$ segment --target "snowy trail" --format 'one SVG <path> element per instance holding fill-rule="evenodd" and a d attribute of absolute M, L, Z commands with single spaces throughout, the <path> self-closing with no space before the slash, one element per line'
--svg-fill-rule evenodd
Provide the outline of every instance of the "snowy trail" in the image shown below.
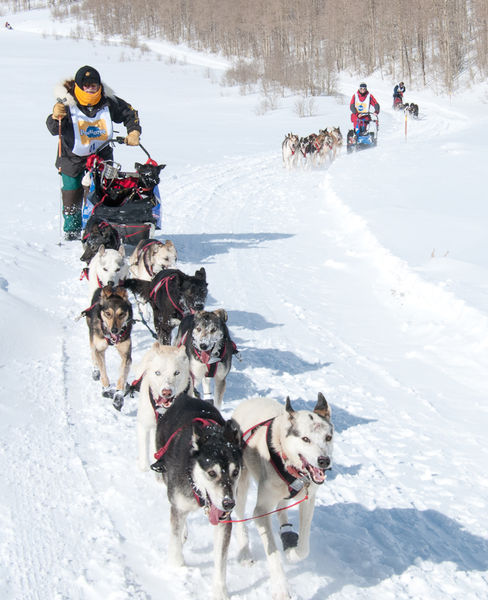
<path fill-rule="evenodd" d="M 228 310 L 230 330 L 243 356 L 230 374 L 224 407 L 226 417 L 241 400 L 253 395 L 290 396 L 296 408 L 311 407 L 322 390 L 332 406 L 336 430 L 335 463 L 327 483 L 319 490 L 309 557 L 300 564 L 284 566 L 297 599 L 480 600 L 488 594 L 488 492 L 486 426 L 488 312 L 484 201 L 465 188 L 482 189 L 485 149 L 476 130 L 487 118 L 424 93 L 420 98 L 422 119 L 409 122 L 408 143 L 403 138 L 403 118 L 383 104 L 378 148 L 339 159 L 327 170 L 285 172 L 278 149 L 285 129 L 304 133 L 347 120 L 347 107 L 323 97 L 318 119 L 293 118 L 292 103 L 260 118 L 254 114 L 255 99 L 215 86 L 193 66 L 176 65 L 137 56 L 122 64 L 119 48 L 41 37 L 34 13 L 30 32 L 1 39 L 4 61 L 0 68 L 6 81 L 15 71 L 18 87 L 8 86 L 5 99 L 20 112 L 4 126 L 9 139 L 30 139 L 19 151 L 5 153 L 5 185 L 14 191 L 22 180 L 26 188 L 1 201 L 0 290 L 3 335 L 0 469 L 3 475 L 0 502 L 0 598 L 7 600 L 133 600 L 209 598 L 212 569 L 212 530 L 201 511 L 191 515 L 185 554 L 189 567 L 171 571 L 166 565 L 169 508 L 164 487 L 149 473 L 138 472 L 136 461 L 136 399 L 127 398 L 122 413 L 116 413 L 92 380 L 86 323 L 73 320 L 89 303 L 85 281 L 80 282 L 79 244 L 57 245 L 58 177 L 51 166 L 55 142 L 47 136 L 42 122 L 53 101 L 46 78 L 54 82 L 80 61 L 100 65 L 109 80 L 125 82 L 120 94 L 143 105 L 144 135 L 154 156 L 168 161 L 162 180 L 164 223 L 161 239 L 171 238 L 178 249 L 181 269 L 188 273 L 204 265 L 210 282 L 208 307 Z M 250 526 L 251 540 L 257 561 L 251 570 L 236 563 L 235 541 L 231 543 L 228 577 L 231 599 L 269 600 L 268 571 L 255 527 Z M 134 330 L 134 362 L 138 361 L 153 341 L 139 323 Z M 194 55 L 187 61 L 223 69 L 223 60 Z M 153 80 L 153 94 L 126 85 L 141 80 Z M 385 99 L 392 91 L 378 77 L 373 88 Z M 113 377 L 119 360 L 109 351 L 109 370 Z M 192 140 L 178 137 L 182 124 L 193 134 Z M 25 123 L 26 105 L 39 127 Z M 40 94 L 37 103 L 29 96 L 33 84 Z M 229 123 L 235 136 L 229 150 Z"/>
<path fill-rule="evenodd" d="M 440 496 L 439 510 L 447 503 L 456 517 L 456 489 L 462 484 L 465 502 L 478 512 L 477 488 L 487 482 L 466 470 L 460 482 L 449 477 L 449 465 L 464 461 L 450 447 L 449 439 L 460 432 L 434 399 L 426 398 L 411 375 L 414 367 L 398 373 L 398 363 L 367 352 L 373 336 L 377 353 L 383 330 L 389 332 L 385 344 L 397 333 L 398 354 L 407 352 L 410 344 L 404 338 L 404 303 L 390 298 L 391 258 L 362 223 L 333 192 L 334 172 L 340 172 L 340 160 L 325 175 L 321 172 L 285 174 L 287 186 L 278 185 L 284 174 L 277 169 L 277 156 L 240 158 L 173 177 L 168 188 L 167 234 L 180 250 L 181 267 L 188 272 L 204 264 L 210 284 L 210 308 L 224 306 L 243 357 L 229 385 L 226 412 L 251 393 L 267 393 L 312 401 L 321 390 L 340 408 L 334 414 L 338 432 L 337 463 L 328 486 L 321 489 L 313 528 L 317 536 L 330 538 L 335 558 L 328 561 L 326 588 L 321 578 L 308 587 L 319 565 L 313 557 L 288 572 L 293 586 L 300 591 L 307 580 L 307 591 L 298 597 L 316 599 L 341 593 L 346 581 L 361 587 L 362 592 L 347 591 L 349 597 L 367 597 L 367 586 L 388 586 L 391 575 L 407 578 L 416 560 L 450 561 L 466 569 L 486 568 L 477 558 L 476 542 L 440 512 L 420 509 L 422 505 L 433 507 L 432 495 Z M 51 372 L 41 365 L 40 386 L 47 386 L 54 405 L 45 406 L 46 414 L 59 414 L 52 431 L 57 440 L 53 456 L 46 437 L 28 461 L 49 485 L 42 490 L 43 513 L 48 532 L 61 531 L 60 537 L 24 528 L 21 548 L 37 549 L 42 561 L 33 573 L 53 573 L 40 583 L 26 573 L 19 575 L 18 587 L 38 590 L 30 597 L 66 593 L 67 580 L 76 579 L 70 598 L 97 598 L 113 589 L 126 590 L 116 598 L 156 598 L 158 582 L 165 580 L 176 598 L 190 597 L 209 584 L 212 564 L 194 558 L 184 584 L 175 585 L 173 574 L 160 570 L 161 557 L 165 557 L 168 507 L 163 487 L 136 468 L 134 419 L 136 402 L 129 399 L 120 416 L 100 397 L 98 384 L 89 381 L 90 366 L 86 326 L 72 321 L 88 302 L 84 282 L 78 282 L 79 248 L 64 246 L 48 254 L 48 260 L 64 262 L 69 277 L 59 283 L 66 317 L 61 326 L 62 355 L 53 361 L 62 365 L 62 375 L 53 389 Z M 252 585 L 237 589 L 240 598 L 264 598 L 266 586 L 254 585 L 267 576 L 263 561 L 253 571 Z M 418 285 L 411 288 L 416 305 L 414 329 L 430 319 L 431 304 Z M 387 389 L 398 400 L 405 397 L 410 409 L 397 412 L 403 426 L 394 435 Z M 14 501 L 26 511 L 36 493 L 36 478 L 30 470 L 22 477 L 31 482 Z M 460 573 L 446 583 L 439 581 L 428 593 L 441 598 L 449 585 L 459 590 L 467 583 Z M 333 310 L 361 294 L 361 311 L 355 301 L 350 323 L 345 324 Z M 439 432 L 430 430 L 435 439 L 446 436 L 445 446 L 431 449 L 421 423 L 438 421 Z M 152 343 L 145 331 L 135 328 L 135 359 Z M 55 488 L 56 476 L 44 462 L 49 455 L 59 473 L 69 473 L 60 496 Z M 200 514 L 191 520 L 199 539 L 209 539 L 208 525 Z M 84 529 L 84 544 L 62 540 L 62 531 Z M 231 561 L 230 576 L 233 581 L 250 580 L 246 571 Z M 379 570 L 359 559 L 365 549 L 383 565 Z M 350 532 L 335 531 L 332 523 L 348 521 Z M 314 232 L 301 217 L 314 211 Z M 365 283 L 371 276 L 379 280 L 378 290 Z M 417 435 L 416 454 L 412 456 L 409 442 Z M 321 245 L 320 262 L 308 260 Z M 310 303 L 310 287 L 322 301 Z M 478 541 L 479 555 L 486 551 L 485 543 Z M 154 517 L 162 514 L 154 536 Z M 25 555 L 17 556 L 18 565 L 28 562 Z M 424 552 L 418 552 L 418 540 L 424 540 Z M 444 304 L 457 300 L 444 293 Z M 188 555 L 199 549 L 190 541 Z M 405 275 L 419 279 L 404 266 Z M 112 373 L 118 361 L 109 359 Z M 415 477 L 423 481 L 421 495 Z M 311 555 L 320 556 L 320 546 Z M 78 565 L 86 565 L 80 575 Z"/>

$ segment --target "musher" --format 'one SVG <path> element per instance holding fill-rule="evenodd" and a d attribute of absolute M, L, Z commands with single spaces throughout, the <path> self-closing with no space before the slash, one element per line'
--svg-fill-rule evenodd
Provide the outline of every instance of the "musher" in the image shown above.
<path fill-rule="evenodd" d="M 123 123 L 127 131 L 125 143 L 131 146 L 139 145 L 141 130 L 138 113 L 132 106 L 122 99 L 114 95 L 113 91 L 102 81 L 99 72 L 91 66 L 83 66 L 77 72 L 74 79 L 69 79 L 58 85 L 55 90 L 57 101 L 46 121 L 47 127 L 51 134 L 60 138 L 57 157 L 55 164 L 62 177 L 62 197 L 65 240 L 80 239 L 82 220 L 81 212 L 83 195 L 82 179 L 88 156 L 113 136 L 113 123 Z M 113 160 L 112 147 L 109 145 L 100 152 L 101 159 Z"/>

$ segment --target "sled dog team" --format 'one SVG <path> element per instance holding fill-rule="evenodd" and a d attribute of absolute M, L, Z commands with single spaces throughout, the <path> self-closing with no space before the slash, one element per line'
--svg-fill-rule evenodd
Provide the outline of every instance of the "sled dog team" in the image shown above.
<path fill-rule="evenodd" d="M 272 532 L 272 512 L 277 511 L 282 548 L 288 560 L 294 562 L 305 558 L 309 552 L 309 540 L 316 493 L 332 464 L 333 432 L 330 407 L 320 392 L 313 410 L 295 410 L 287 397 L 285 405 L 269 398 L 251 398 L 240 403 L 229 420 L 220 413 L 233 355 L 237 352 L 227 326 L 227 312 L 221 309 L 206 312 L 207 285 L 205 268 L 200 268 L 191 276 L 177 269 L 177 252 L 173 242 L 151 239 L 140 241 L 128 259 L 116 230 L 106 222 L 94 220 L 84 235 L 82 260 L 88 263 L 82 274 L 88 278 L 90 305 L 82 314 L 87 321 L 93 366 L 92 377 L 102 383 L 102 396 L 112 399 L 113 406 L 120 411 L 127 393 L 138 391 L 137 434 L 139 468 L 145 471 L 151 467 L 165 483 L 170 504 L 169 564 L 175 566 L 184 566 L 183 545 L 187 534 L 186 519 L 190 512 L 203 508 L 214 529 L 214 570 L 212 587 L 214 599 L 227 600 L 226 567 L 232 524 L 231 511 L 239 520 L 244 519 L 247 494 L 251 479 L 257 483 L 257 499 L 252 516 L 263 543 L 268 564 L 272 597 L 281 600 L 291 598 L 281 559 L 281 554 Z M 134 319 L 129 290 L 133 292 L 142 314 L 151 308 L 156 339 L 135 369 L 136 378 L 129 387 L 127 380 L 132 361 L 131 332 Z M 251 565 L 252 559 L 246 523 L 237 522 L 238 561 Z M 105 351 L 113 345 L 122 359 L 116 386 L 110 384 L 105 362 Z M 299 503 L 299 530 L 294 532 L 287 516 L 287 505 Z M 201 385 L 203 396 L 197 391 Z"/>
<path fill-rule="evenodd" d="M 343 141 L 343 137 L 339 127 L 330 127 L 328 128 L 319 130 L 318 134 L 312 133 L 305 137 L 300 137 L 296 134 L 288 133 L 282 143 L 282 153 L 284 166 L 288 169 L 296 168 L 300 165 L 304 166 L 315 167 L 325 165 L 326 161 L 332 162 L 340 151 Z"/>

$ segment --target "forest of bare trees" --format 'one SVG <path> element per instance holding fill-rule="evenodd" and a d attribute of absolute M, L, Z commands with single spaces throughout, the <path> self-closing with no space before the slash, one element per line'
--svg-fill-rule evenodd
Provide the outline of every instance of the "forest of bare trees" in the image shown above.
<path fill-rule="evenodd" d="M 394 80 L 400 79 L 451 93 L 467 81 L 473 81 L 488 77 L 488 0 L 364 0 L 360 3 L 336 0 L 212 0 L 52 0 L 48 3 L 59 17 L 68 12 L 90 20 L 95 30 L 107 37 L 116 34 L 133 41 L 139 37 L 163 38 L 176 43 L 183 42 L 197 49 L 219 52 L 235 61 L 227 76 L 228 81 L 244 84 L 262 81 L 266 85 L 290 89 L 305 95 L 333 94 L 338 72 L 346 71 L 363 77 L 377 70 Z M 9 0 L 8 5 L 26 6 L 31 0 Z"/>

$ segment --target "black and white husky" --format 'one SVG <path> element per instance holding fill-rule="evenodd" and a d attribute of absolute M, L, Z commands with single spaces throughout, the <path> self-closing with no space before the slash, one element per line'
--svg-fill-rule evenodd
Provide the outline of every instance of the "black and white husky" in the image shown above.
<path fill-rule="evenodd" d="M 215 526 L 214 535 L 214 561 L 213 596 L 215 600 L 224 600 L 228 598 L 226 583 L 226 563 L 232 525 L 229 521 L 230 514 L 235 505 L 235 495 L 242 464 L 241 440 L 238 428 L 231 420 L 225 421 L 219 411 L 208 402 L 181 393 L 157 423 L 156 444 L 159 450 L 155 455 L 157 462 L 152 465 L 153 469 L 162 473 L 171 507 L 168 558 L 172 566 L 184 566 L 183 545 L 186 534 L 186 520 L 189 512 L 204 508 L 211 524 Z"/>
<path fill-rule="evenodd" d="M 213 401 L 217 408 L 221 408 L 224 393 L 226 386 L 226 379 L 232 364 L 232 355 L 237 352 L 235 345 L 232 341 L 226 324 L 227 318 L 227 312 L 222 309 L 212 311 L 198 311 L 191 315 L 184 317 L 179 326 L 178 332 L 174 343 L 179 346 L 184 346 L 190 362 L 191 384 L 190 395 L 194 395 L 194 391 L 201 381 L 204 394 L 203 400 Z M 214 379 L 214 396 L 211 391 L 211 379 Z"/>
<path fill-rule="evenodd" d="M 313 411 L 304 410 L 294 411 L 288 397 L 285 407 L 271 398 L 253 398 L 240 403 L 232 417 L 241 429 L 244 445 L 244 469 L 239 483 L 236 510 L 237 518 L 243 518 L 247 493 L 251 476 L 258 483 L 257 500 L 254 510 L 255 524 L 262 539 L 269 567 L 273 600 L 287 600 L 290 596 L 278 549 L 272 532 L 270 512 L 306 498 L 299 506 L 300 523 L 299 534 L 292 531 L 285 510 L 280 510 L 277 515 L 281 527 L 280 532 L 285 554 L 290 561 L 299 561 L 309 554 L 309 537 L 317 487 L 325 481 L 326 470 L 331 468 L 333 445 L 333 426 L 330 420 L 331 413 L 328 404 L 321 392 Z M 249 562 L 251 558 L 247 528 L 240 522 L 237 527 L 240 561 Z"/>
<path fill-rule="evenodd" d="M 149 301 L 153 310 L 154 324 L 158 337 L 158 341 L 162 344 L 169 345 L 171 341 L 171 333 L 174 327 L 179 324 L 183 317 L 196 311 L 204 308 L 208 291 L 205 268 L 201 267 L 194 275 L 188 275 L 177 269 L 164 269 L 158 272 L 150 282 L 138 279 L 129 279 L 123 284 L 137 295 L 136 296 L 145 302 Z"/>

